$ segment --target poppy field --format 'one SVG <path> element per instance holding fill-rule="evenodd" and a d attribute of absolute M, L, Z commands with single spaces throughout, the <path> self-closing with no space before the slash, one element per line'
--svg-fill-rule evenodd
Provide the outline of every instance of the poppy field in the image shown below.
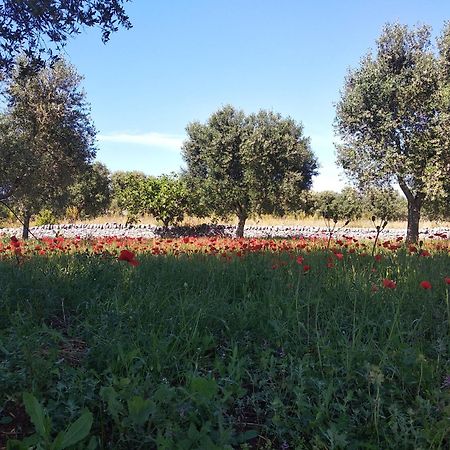
<path fill-rule="evenodd" d="M 377 243 L 348 236 L 340 239 L 242 239 L 220 238 L 132 239 L 112 237 L 94 240 L 55 238 L 25 241 L 7 237 L 0 242 L 0 448 L 89 449 L 440 449 L 450 448 L 450 240 L 441 234 L 419 245 L 407 245 L 401 238 Z"/>

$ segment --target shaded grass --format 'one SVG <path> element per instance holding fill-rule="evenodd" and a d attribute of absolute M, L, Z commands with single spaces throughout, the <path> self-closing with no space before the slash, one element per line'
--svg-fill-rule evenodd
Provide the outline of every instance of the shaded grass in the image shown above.
<path fill-rule="evenodd" d="M 159 256 L 139 254 L 140 266 L 135 268 L 112 259 L 80 254 L 35 258 L 19 267 L 11 261 L 0 261 L 1 308 L 0 329 L 0 397 L 18 404 L 22 391 L 32 391 L 46 404 L 57 430 L 78 416 L 84 406 L 93 411 L 96 418 L 91 434 L 97 436 L 99 448 L 319 448 L 446 448 L 449 444 L 449 390 L 441 387 L 444 377 L 450 373 L 448 289 L 443 281 L 449 266 L 448 253 L 436 253 L 431 259 L 407 255 L 405 251 L 386 255 L 378 265 L 368 257 L 348 253 L 330 269 L 325 265 L 328 254 L 321 250 L 303 255 L 312 269 L 306 273 L 290 254 L 261 252 L 230 260 L 208 255 Z M 396 279 L 397 290 L 382 289 L 382 278 Z M 434 285 L 431 291 L 420 289 L 419 282 L 426 279 Z M 380 288 L 372 293 L 373 284 Z"/>

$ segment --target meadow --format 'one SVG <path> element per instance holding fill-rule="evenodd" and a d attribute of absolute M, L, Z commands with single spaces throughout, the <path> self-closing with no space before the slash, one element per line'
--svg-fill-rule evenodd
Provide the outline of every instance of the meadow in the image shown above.
<path fill-rule="evenodd" d="M 450 448 L 450 240 L 441 234 L 417 246 L 405 244 L 401 238 L 376 244 L 348 237 L 328 243 L 320 239 L 301 240 L 225 239 L 214 238 L 144 239 L 107 238 L 93 241 L 58 238 L 24 242 L 13 238 L 0 241 L 0 448 L 91 449 L 440 449 Z"/>

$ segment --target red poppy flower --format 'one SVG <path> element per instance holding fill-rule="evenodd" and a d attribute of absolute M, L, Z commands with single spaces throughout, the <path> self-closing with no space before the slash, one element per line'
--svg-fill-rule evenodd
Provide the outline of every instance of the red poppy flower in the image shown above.
<path fill-rule="evenodd" d="M 445 277 L 444 280 L 444 282 L 448 285 L 450 285 L 450 277 Z"/>
<path fill-rule="evenodd" d="M 132 265 L 135 266 L 139 265 L 139 263 L 135 258 L 135 254 L 132 252 L 128 250 L 124 249 L 123 251 L 122 249 L 119 255 L 118 260 L 122 261 L 126 261 Z"/>
<path fill-rule="evenodd" d="M 387 279 L 383 279 L 383 286 L 386 288 L 391 289 L 395 289 L 396 287 L 396 282 L 395 282 L 392 280 Z"/>
<path fill-rule="evenodd" d="M 305 273 L 309 271 L 311 268 L 309 265 L 304 265 L 303 268 L 303 270 Z"/>
<path fill-rule="evenodd" d="M 432 286 L 430 282 L 428 281 L 422 281 L 420 284 L 420 286 L 424 289 L 428 290 L 432 288 Z"/>
<path fill-rule="evenodd" d="M 344 256 L 342 253 L 335 253 L 335 257 L 339 260 L 342 260 Z"/>
<path fill-rule="evenodd" d="M 301 256 L 298 256 L 296 260 L 298 264 L 302 264 L 304 260 L 305 259 Z"/>
<path fill-rule="evenodd" d="M 10 245 L 14 247 L 20 247 L 20 241 L 15 237 L 17 236 L 12 236 L 10 239 Z"/>

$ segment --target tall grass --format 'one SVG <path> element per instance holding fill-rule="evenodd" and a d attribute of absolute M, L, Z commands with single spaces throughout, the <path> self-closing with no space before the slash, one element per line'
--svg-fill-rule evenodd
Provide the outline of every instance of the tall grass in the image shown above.
<path fill-rule="evenodd" d="M 112 258 L 83 253 L 34 257 L 18 266 L 13 258 L 0 261 L 0 353 L 0 393 L 5 413 L 21 403 L 21 392 L 32 391 L 45 404 L 57 429 L 77 417 L 85 406 L 94 412 L 95 420 L 91 434 L 96 436 L 99 448 L 223 449 L 230 448 L 380 449 L 447 448 L 450 444 L 450 392 L 445 380 L 450 374 L 450 331 L 449 286 L 443 281 L 449 270 L 448 251 L 436 251 L 428 258 L 408 254 L 405 248 L 383 254 L 381 261 L 342 249 L 342 260 L 323 249 L 277 252 L 264 250 L 239 256 L 213 256 L 204 253 L 157 256 L 141 252 L 138 268 Z M 383 279 L 396 280 L 396 289 L 383 288 Z M 427 279 L 433 288 L 425 291 L 418 284 Z M 300 253 L 304 262 L 296 262 Z"/>

